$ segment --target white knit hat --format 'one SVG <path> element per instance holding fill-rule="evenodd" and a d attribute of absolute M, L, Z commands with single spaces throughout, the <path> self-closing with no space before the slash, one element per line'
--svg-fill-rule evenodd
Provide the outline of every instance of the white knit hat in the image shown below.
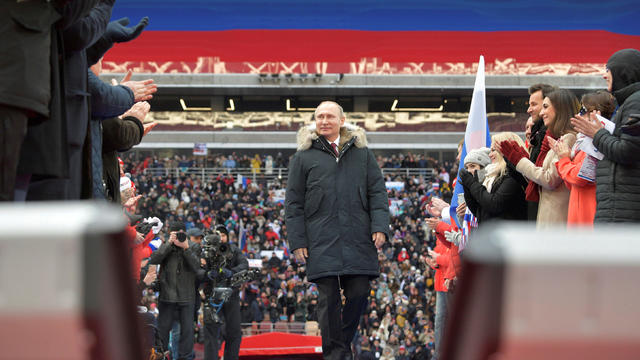
<path fill-rule="evenodd" d="M 465 156 L 464 161 L 465 167 L 467 163 L 474 163 L 479 165 L 485 167 L 491 163 L 489 156 L 490 149 L 485 147 L 472 150 Z"/>

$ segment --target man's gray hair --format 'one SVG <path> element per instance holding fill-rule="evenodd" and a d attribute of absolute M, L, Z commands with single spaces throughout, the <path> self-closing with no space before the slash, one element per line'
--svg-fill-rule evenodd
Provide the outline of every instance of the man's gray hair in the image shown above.
<path fill-rule="evenodd" d="M 315 117 L 315 113 L 317 110 L 317 108 L 324 104 L 330 104 L 334 105 L 338 108 L 339 112 L 339 117 L 341 118 L 345 117 L 344 111 L 341 105 L 333 101 L 323 101 L 316 107 L 316 111 L 314 111 L 314 119 Z"/>

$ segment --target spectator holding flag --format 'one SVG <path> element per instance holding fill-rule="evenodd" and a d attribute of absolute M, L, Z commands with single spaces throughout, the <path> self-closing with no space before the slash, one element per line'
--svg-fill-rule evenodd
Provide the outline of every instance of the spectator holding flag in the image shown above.
<path fill-rule="evenodd" d="M 508 174 L 509 170 L 503 157 L 497 148 L 497 144 L 502 141 L 514 141 L 524 147 L 521 137 L 511 132 L 503 132 L 492 136 L 492 146 L 489 152 L 484 148 L 471 151 L 464 160 L 465 169 L 460 170 L 460 178 L 464 191 L 464 195 L 467 206 L 477 218 L 480 225 L 490 219 L 519 220 L 527 220 L 527 207 L 524 190 L 518 181 Z"/>

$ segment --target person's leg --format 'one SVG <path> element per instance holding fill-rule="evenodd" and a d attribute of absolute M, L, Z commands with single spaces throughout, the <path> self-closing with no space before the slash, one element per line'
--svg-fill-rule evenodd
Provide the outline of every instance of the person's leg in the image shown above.
<path fill-rule="evenodd" d="M 346 348 L 349 355 L 351 352 L 351 343 L 356 333 L 360 320 L 362 314 L 365 310 L 370 289 L 369 276 L 356 275 L 354 276 L 342 276 L 340 279 L 346 300 L 342 313 L 342 330 Z"/>
<path fill-rule="evenodd" d="M 448 297 L 446 292 L 436 291 L 436 309 L 434 325 L 435 345 L 435 349 L 434 360 L 437 360 L 439 356 L 441 351 L 440 347 L 442 343 L 442 337 L 444 334 L 444 327 L 446 322 L 447 314 Z"/>
<path fill-rule="evenodd" d="M 23 141 L 27 131 L 28 118 L 24 111 L 20 109 L 0 104 L 0 201 L 13 201 L 15 186 L 17 168 Z"/>
<path fill-rule="evenodd" d="M 342 305 L 338 279 L 337 275 L 332 277 L 326 277 L 316 280 L 318 287 L 318 320 L 321 332 L 323 353 L 324 359 L 330 360 L 342 358 L 346 349 L 343 335 L 341 314 L 342 312 Z"/>
<path fill-rule="evenodd" d="M 204 360 L 218 360 L 219 342 L 220 324 L 213 324 L 210 320 L 205 319 L 204 332 Z"/>
<path fill-rule="evenodd" d="M 238 292 L 234 291 L 230 298 L 224 305 L 222 310 L 224 313 L 226 328 L 224 359 L 227 360 L 237 360 L 238 358 L 242 335 L 240 323 L 241 323 L 240 306 L 240 301 Z"/>
<path fill-rule="evenodd" d="M 173 304 L 160 301 L 158 303 L 158 330 L 160 338 L 163 344 L 164 350 L 169 350 L 169 332 L 170 332 L 173 320 L 174 308 Z"/>
<path fill-rule="evenodd" d="M 171 351 L 171 355 L 173 359 L 178 359 L 179 355 L 179 347 L 181 327 L 179 322 L 176 317 L 174 317 L 173 324 L 171 329 L 170 334 L 169 346 Z"/>
<path fill-rule="evenodd" d="M 193 314 L 194 302 L 179 305 L 179 315 L 181 331 L 180 333 L 179 350 L 179 355 L 178 359 L 187 360 L 190 356 L 193 350 L 194 340 L 194 331 Z"/>

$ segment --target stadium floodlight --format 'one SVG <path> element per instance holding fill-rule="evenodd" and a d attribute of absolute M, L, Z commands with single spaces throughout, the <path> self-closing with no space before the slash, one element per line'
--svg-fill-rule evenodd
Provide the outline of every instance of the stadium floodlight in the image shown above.
<path fill-rule="evenodd" d="M 315 111 L 315 108 L 297 108 L 291 107 L 291 99 L 287 98 L 285 101 L 286 109 L 286 111 Z"/>
<path fill-rule="evenodd" d="M 299 79 L 302 83 L 306 82 L 307 78 L 308 78 L 308 74 L 306 73 L 300 73 L 299 75 Z"/>
<path fill-rule="evenodd" d="M 439 107 L 433 108 L 401 108 L 397 107 L 399 101 L 396 97 L 393 102 L 391 107 L 391 111 L 394 112 L 403 111 L 424 112 L 435 112 L 442 111 L 444 107 L 443 107 L 442 103 Z"/>
<path fill-rule="evenodd" d="M 235 104 L 233 99 L 231 98 L 229 98 L 228 101 L 229 103 L 229 107 L 226 108 L 227 111 L 235 111 Z"/>
<path fill-rule="evenodd" d="M 315 73 L 314 80 L 313 78 L 314 82 L 318 83 L 321 79 L 323 75 L 322 73 Z"/>
<path fill-rule="evenodd" d="M 280 75 L 277 73 L 272 73 L 271 76 L 271 78 L 274 83 L 278 83 L 280 80 Z"/>
<path fill-rule="evenodd" d="M 286 81 L 289 83 L 293 82 L 293 75 L 290 73 L 286 73 L 285 76 Z"/>
<path fill-rule="evenodd" d="M 180 98 L 179 101 L 183 111 L 212 111 L 212 108 L 210 107 L 188 107 L 186 104 L 185 100 L 182 98 Z"/>
<path fill-rule="evenodd" d="M 259 80 L 262 84 L 267 78 L 267 75 L 269 74 L 264 73 L 260 73 L 259 76 Z"/>

